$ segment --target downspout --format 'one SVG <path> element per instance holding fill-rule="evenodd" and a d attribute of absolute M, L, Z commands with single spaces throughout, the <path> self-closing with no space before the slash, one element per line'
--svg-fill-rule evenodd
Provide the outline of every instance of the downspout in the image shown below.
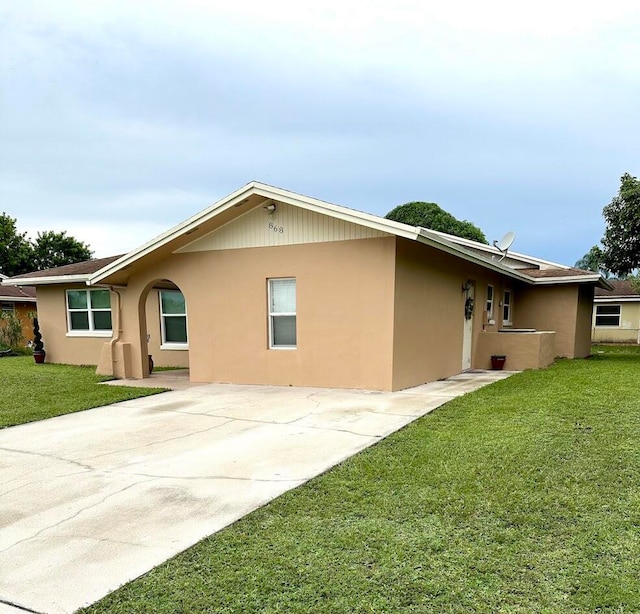
<path fill-rule="evenodd" d="M 115 286 L 102 284 L 96 284 L 92 287 L 98 287 L 107 288 L 111 292 L 117 296 L 116 322 L 117 326 L 111 328 L 116 330 L 109 343 L 110 361 L 111 362 L 112 374 L 114 377 L 116 374 L 116 368 L 117 358 L 114 350 L 115 346 L 119 341 L 123 331 L 121 323 L 122 321 L 121 313 L 122 307 L 122 298 L 120 293 Z"/>
<path fill-rule="evenodd" d="M 112 374 L 116 376 L 116 368 L 117 358 L 115 354 L 115 346 L 119 341 L 123 331 L 121 323 L 122 321 L 121 313 L 122 305 L 122 301 L 121 294 L 113 286 L 109 286 L 109 290 L 118 297 L 117 302 L 116 317 L 117 323 L 116 330 L 116 334 L 112 336 L 110 343 L 110 356 L 112 368 Z"/>

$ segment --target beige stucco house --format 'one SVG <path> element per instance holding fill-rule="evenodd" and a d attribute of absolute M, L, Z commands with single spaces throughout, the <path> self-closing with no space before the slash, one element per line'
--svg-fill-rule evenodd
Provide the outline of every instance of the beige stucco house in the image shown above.
<path fill-rule="evenodd" d="M 590 352 L 592 307 L 595 286 L 608 287 L 598 274 L 510 252 L 505 256 L 494 247 L 388 220 L 253 181 L 129 254 L 11 278 L 10 283 L 36 285 L 41 329 L 50 362 L 97 365 L 98 372 L 128 378 L 148 377 L 150 354 L 156 365 L 189 366 L 191 381 L 397 390 L 456 374 L 466 369 L 489 368 L 492 354 L 506 354 L 508 370 L 547 366 L 556 357 L 586 357 Z"/>
<path fill-rule="evenodd" d="M 592 340 L 596 343 L 629 343 L 640 344 L 640 294 L 628 280 L 610 280 L 611 289 L 596 287 L 592 320 Z"/>

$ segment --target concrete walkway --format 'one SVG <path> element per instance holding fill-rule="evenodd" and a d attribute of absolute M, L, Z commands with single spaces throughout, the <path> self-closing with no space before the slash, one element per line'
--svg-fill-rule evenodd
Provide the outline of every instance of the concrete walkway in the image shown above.
<path fill-rule="evenodd" d="M 68 613 L 96 600 L 241 517 L 385 437 L 451 399 L 511 375 L 507 371 L 465 373 L 453 378 L 394 393 L 283 387 L 223 385 L 185 385 L 184 389 L 2 430 L 0 440 L 0 614 L 12 612 Z M 152 385 L 160 385 L 166 376 L 160 372 Z"/>

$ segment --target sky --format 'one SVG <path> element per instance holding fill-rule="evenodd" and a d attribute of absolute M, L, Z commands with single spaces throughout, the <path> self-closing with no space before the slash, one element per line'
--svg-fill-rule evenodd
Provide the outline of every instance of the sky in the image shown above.
<path fill-rule="evenodd" d="M 0 210 L 17 219 L 18 229 L 35 238 L 37 231 L 63 230 L 91 246 L 97 257 L 126 253 L 253 180 L 378 215 L 408 201 L 430 201 L 480 227 L 491 242 L 511 230 L 517 235 L 512 250 L 571 265 L 603 237 L 602 209 L 617 193 L 622 173 L 640 174 L 640 10 L 637 0 L 516 2 L 335 0 L 300 1 L 136 0 L 0 0 Z"/>

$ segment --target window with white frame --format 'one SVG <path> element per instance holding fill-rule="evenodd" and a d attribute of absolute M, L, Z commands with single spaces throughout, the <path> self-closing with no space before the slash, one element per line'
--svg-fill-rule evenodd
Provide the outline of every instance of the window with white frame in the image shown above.
<path fill-rule="evenodd" d="M 188 349 L 186 303 L 183 294 L 178 290 L 160 290 L 160 312 L 162 349 Z"/>
<path fill-rule="evenodd" d="M 503 325 L 512 325 L 512 294 L 511 290 L 505 289 L 503 297 Z"/>
<path fill-rule="evenodd" d="M 292 278 L 268 279 L 269 330 L 269 347 L 273 349 L 293 349 L 297 347 L 296 321 L 296 279 Z"/>
<path fill-rule="evenodd" d="M 596 307 L 595 326 L 610 327 L 620 327 L 621 305 L 597 305 Z"/>
<path fill-rule="evenodd" d="M 1 306 L 0 311 L 3 313 L 10 314 L 14 314 L 15 312 L 15 305 L 12 303 L 2 303 Z"/>
<path fill-rule="evenodd" d="M 493 316 L 493 312 L 494 290 L 494 286 L 490 284 L 487 285 L 486 304 L 486 310 L 488 319 L 491 319 Z"/>
<path fill-rule="evenodd" d="M 112 331 L 111 298 L 109 289 L 89 289 L 87 290 L 67 290 L 67 317 L 69 333 L 104 335 L 110 335 Z"/>

